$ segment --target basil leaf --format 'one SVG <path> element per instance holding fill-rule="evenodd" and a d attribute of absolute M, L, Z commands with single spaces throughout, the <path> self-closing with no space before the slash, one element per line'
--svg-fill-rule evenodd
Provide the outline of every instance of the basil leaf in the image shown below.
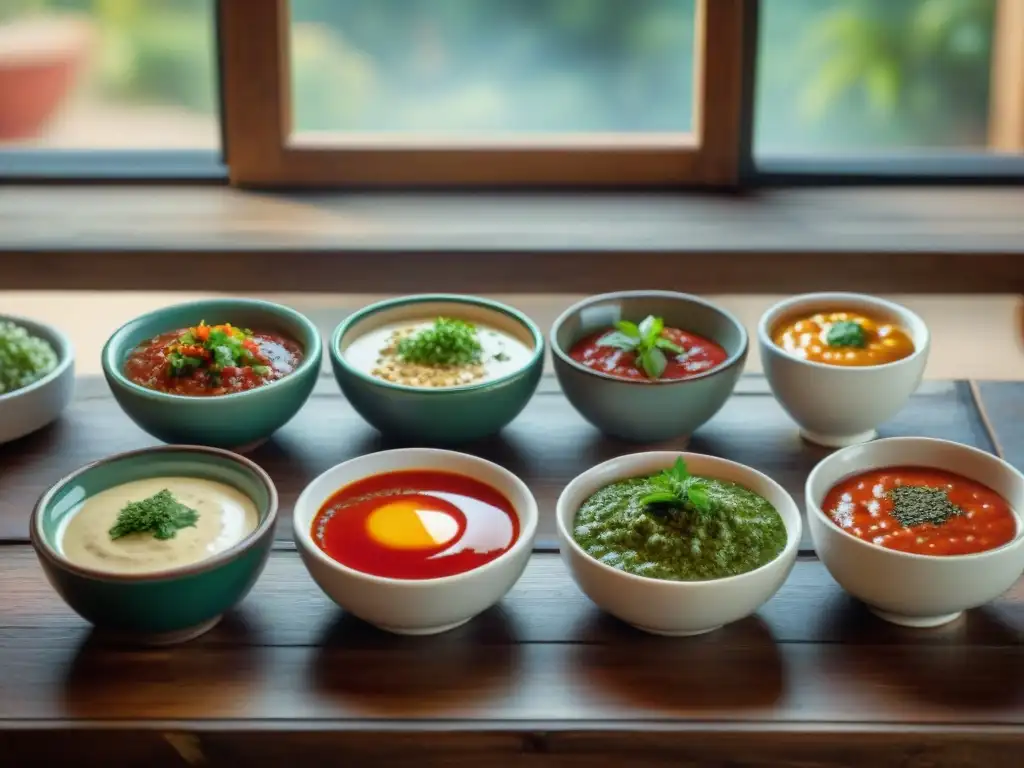
<path fill-rule="evenodd" d="M 683 483 L 689 476 L 688 470 L 682 457 L 678 457 L 672 468 L 668 472 L 677 483 Z"/>
<path fill-rule="evenodd" d="M 687 490 L 687 497 L 691 504 L 701 513 L 709 513 L 711 510 L 711 504 L 709 495 L 705 486 L 699 483 L 692 483 Z"/>
<path fill-rule="evenodd" d="M 641 339 L 641 332 L 636 324 L 625 320 L 620 320 L 615 323 L 615 327 L 620 331 L 628 336 L 634 337 L 638 341 Z"/>
<path fill-rule="evenodd" d="M 661 317 L 648 316 L 639 324 L 639 330 L 642 340 L 648 345 L 653 345 L 655 341 L 659 338 L 664 327 L 664 323 Z"/>
<path fill-rule="evenodd" d="M 597 343 L 600 346 L 613 347 L 629 351 L 635 350 L 639 343 L 639 339 L 634 338 L 622 332 L 616 331 L 612 331 L 600 338 Z"/>
<path fill-rule="evenodd" d="M 663 352 L 657 348 L 651 347 L 644 350 L 641 354 L 639 359 L 640 365 L 649 378 L 654 379 L 660 378 L 664 371 L 667 365 L 667 360 Z"/>
<path fill-rule="evenodd" d="M 655 491 L 644 496 L 638 501 L 642 506 L 646 506 L 654 504 L 670 504 L 681 505 L 681 499 L 674 493 L 667 491 Z"/>
<path fill-rule="evenodd" d="M 684 353 L 684 349 L 669 339 L 661 337 L 655 341 L 655 346 L 658 348 L 677 355 Z"/>

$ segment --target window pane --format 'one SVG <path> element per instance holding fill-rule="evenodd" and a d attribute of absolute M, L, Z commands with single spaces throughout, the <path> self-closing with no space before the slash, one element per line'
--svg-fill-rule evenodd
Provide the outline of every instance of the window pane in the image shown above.
<path fill-rule="evenodd" d="M 0 0 L 0 146 L 54 149 L 209 149 L 219 146 L 219 129 L 216 114 L 216 67 L 213 0 Z"/>
<path fill-rule="evenodd" d="M 987 148 L 995 0 L 762 0 L 757 87 L 755 151 L 760 155 L 824 155 L 923 150 L 979 150 Z"/>
<path fill-rule="evenodd" d="M 291 61 L 295 129 L 302 131 L 403 132 L 688 132 L 692 122 L 695 0 L 371 0 L 292 0 Z"/>

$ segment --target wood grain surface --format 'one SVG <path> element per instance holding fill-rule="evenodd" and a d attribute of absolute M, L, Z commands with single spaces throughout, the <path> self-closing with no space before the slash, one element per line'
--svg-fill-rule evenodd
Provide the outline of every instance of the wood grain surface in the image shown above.
<path fill-rule="evenodd" d="M 78 618 L 50 588 L 26 539 L 26 518 L 34 498 L 61 475 L 88 461 L 153 442 L 120 412 L 100 378 L 81 378 L 74 404 L 57 424 L 0 450 L 0 766 L 277 766 L 443 766 L 764 768 L 795 765 L 810 768 L 951 768 L 1016 766 L 1024 743 L 1024 579 L 996 601 L 936 630 L 912 630 L 885 624 L 844 593 L 806 547 L 784 587 L 754 616 L 702 637 L 674 640 L 646 635 L 604 614 L 578 590 L 554 551 L 551 518 L 555 497 L 571 477 L 599 460 L 642 448 L 602 438 L 573 411 L 548 375 L 528 408 L 500 437 L 468 448 L 523 475 L 539 499 L 542 514 L 541 539 L 523 577 L 500 603 L 460 629 L 432 638 L 403 638 L 384 633 L 342 612 L 315 587 L 289 540 L 285 519 L 266 569 L 250 595 L 210 633 L 183 646 L 155 650 L 119 645 Z M 694 436 L 690 448 L 751 464 L 781 481 L 801 503 L 805 474 L 826 451 L 802 443 L 758 376 L 746 376 L 724 410 Z M 931 434 L 999 451 L 1022 467 L 1018 420 L 1022 384 L 928 381 L 882 434 Z M 333 380 L 324 376 L 303 412 L 252 457 L 270 472 L 281 491 L 284 517 L 305 481 L 336 461 L 392 445 L 359 420 L 337 392 Z"/>

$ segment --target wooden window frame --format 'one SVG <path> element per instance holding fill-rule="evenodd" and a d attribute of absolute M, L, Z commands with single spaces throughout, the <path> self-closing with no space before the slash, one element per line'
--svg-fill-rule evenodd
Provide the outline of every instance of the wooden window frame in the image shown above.
<path fill-rule="evenodd" d="M 485 137 L 473 141 L 414 136 L 386 140 L 373 136 L 332 134 L 329 142 L 291 136 L 291 105 L 288 0 L 220 0 L 220 30 L 224 132 L 230 183 L 244 187 L 589 186 L 695 186 L 732 187 L 738 182 L 743 141 L 743 57 L 744 15 L 750 0 L 696 0 L 695 47 L 694 129 L 692 133 L 638 135 L 571 134 L 533 139 Z"/>

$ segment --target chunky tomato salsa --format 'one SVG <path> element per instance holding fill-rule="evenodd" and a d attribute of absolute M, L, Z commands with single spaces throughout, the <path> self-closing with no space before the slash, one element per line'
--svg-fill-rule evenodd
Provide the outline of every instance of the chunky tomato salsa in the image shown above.
<path fill-rule="evenodd" d="M 686 379 L 712 370 L 723 364 L 729 356 L 723 347 L 710 340 L 677 328 L 665 327 L 661 318 L 649 317 L 640 323 L 618 322 L 616 326 L 584 337 L 571 347 L 569 354 L 573 360 L 596 371 L 623 379 L 639 381 Z"/>
<path fill-rule="evenodd" d="M 833 522 L 847 533 L 878 546 L 916 554 L 941 556 L 972 554 L 1000 547 L 1014 539 L 1017 533 L 1016 517 L 1007 500 L 982 484 L 952 472 L 920 467 L 892 467 L 873 470 L 847 478 L 829 491 L 821 508 Z"/>
<path fill-rule="evenodd" d="M 248 331 L 226 324 L 210 326 L 203 323 L 197 326 L 162 334 L 138 346 L 128 357 L 124 373 L 131 381 L 148 388 L 172 394 L 195 396 L 221 395 L 250 390 L 277 380 L 293 372 L 302 360 L 303 351 L 298 343 L 280 334 Z"/>

